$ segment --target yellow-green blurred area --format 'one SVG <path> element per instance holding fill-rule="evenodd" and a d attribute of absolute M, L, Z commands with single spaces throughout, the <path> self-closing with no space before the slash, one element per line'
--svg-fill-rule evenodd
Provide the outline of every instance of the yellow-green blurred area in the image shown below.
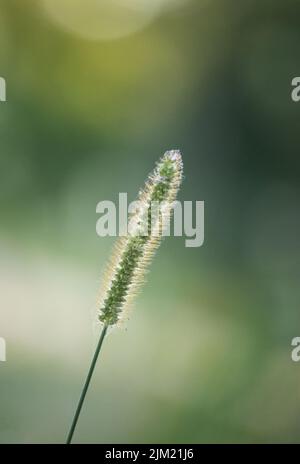
<path fill-rule="evenodd" d="M 115 239 L 96 236 L 96 204 L 103 199 L 117 201 L 119 192 L 127 192 L 132 201 L 155 162 L 167 149 L 181 148 L 186 177 L 179 195 L 180 200 L 205 200 L 205 242 L 201 248 L 185 248 L 184 238 L 166 237 L 156 257 L 145 286 L 125 327 L 115 331 L 106 339 L 75 437 L 75 442 L 92 443 L 299 442 L 300 433 L 300 365 L 291 361 L 291 339 L 300 335 L 299 234 L 300 105 L 291 100 L 291 80 L 300 74 L 300 4 L 298 0 L 68 0 L 0 0 L 0 75 L 7 80 L 7 102 L 0 104 L 0 336 L 7 340 L 7 362 L 0 362 L 0 443 L 57 443 L 65 439 L 100 329 L 94 326 L 95 304 L 101 273 Z"/>

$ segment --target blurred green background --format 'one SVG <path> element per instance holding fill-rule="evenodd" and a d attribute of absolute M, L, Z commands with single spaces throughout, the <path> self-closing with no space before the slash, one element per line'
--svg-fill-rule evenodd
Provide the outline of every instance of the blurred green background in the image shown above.
<path fill-rule="evenodd" d="M 119 192 L 128 192 L 131 202 L 155 162 L 169 148 L 182 149 L 186 177 L 179 196 L 181 200 L 205 200 L 205 242 L 201 248 L 185 248 L 183 238 L 166 238 L 152 266 L 147 284 L 138 299 L 126 329 L 116 330 L 107 338 L 76 434 L 75 443 L 102 443 L 299 442 L 300 433 L 300 364 L 291 362 L 291 338 L 300 336 L 299 237 L 300 105 L 291 100 L 291 79 L 300 74 L 300 2 L 296 0 L 87 0 L 0 0 L 0 73 L 7 81 L 7 103 L 0 103 L 0 306 L 0 335 L 7 340 L 7 363 L 0 363 L 0 443 L 57 443 L 64 442 L 98 334 L 92 323 L 100 276 L 115 239 L 96 237 L 96 204 L 102 200 L 117 200 Z"/>

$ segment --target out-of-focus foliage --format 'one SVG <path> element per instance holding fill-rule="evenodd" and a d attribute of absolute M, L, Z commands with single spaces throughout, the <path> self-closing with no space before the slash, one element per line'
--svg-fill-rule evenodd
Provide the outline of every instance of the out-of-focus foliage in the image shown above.
<path fill-rule="evenodd" d="M 100 275 L 114 239 L 96 237 L 96 204 L 103 199 L 118 200 L 118 192 L 127 192 L 133 201 L 144 176 L 165 149 L 182 149 L 186 176 L 180 195 L 181 200 L 205 200 L 205 242 L 202 248 L 185 248 L 183 238 L 167 238 L 153 266 L 144 291 L 139 298 L 126 331 L 117 331 L 108 337 L 76 435 L 78 442 L 295 442 L 299 441 L 300 385 L 300 366 L 290 360 L 291 338 L 300 336 L 299 287 L 299 185 L 300 105 L 291 100 L 291 79 L 299 75 L 300 5 L 297 0 L 247 0 L 143 1 L 103 2 L 101 11 L 94 13 L 97 2 L 85 2 L 0 0 L 0 73 L 7 81 L 7 103 L 0 103 L 0 335 L 7 341 L 7 363 L 0 363 L 0 442 L 63 442 L 97 336 L 91 322 Z M 64 9 L 67 3 L 75 5 L 73 14 Z M 127 3 L 134 15 L 128 14 Z"/>

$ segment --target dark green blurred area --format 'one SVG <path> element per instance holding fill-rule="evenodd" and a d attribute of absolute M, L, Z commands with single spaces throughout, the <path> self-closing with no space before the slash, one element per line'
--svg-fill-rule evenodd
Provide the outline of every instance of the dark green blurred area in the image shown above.
<path fill-rule="evenodd" d="M 184 248 L 184 238 L 166 238 L 153 264 L 146 287 L 138 299 L 126 330 L 115 331 L 107 340 L 76 435 L 77 442 L 136 443 L 257 442 L 298 442 L 300 433 L 300 365 L 291 361 L 291 338 L 300 336 L 299 235 L 300 104 L 291 100 L 291 80 L 300 74 L 300 3 L 296 0 L 205 0 L 174 2 L 165 0 L 163 10 L 137 30 L 114 39 L 104 39 L 101 34 L 114 18 L 94 17 L 98 40 L 85 37 L 78 24 L 78 35 L 61 24 L 43 5 L 52 1 L 0 0 L 0 73 L 7 81 L 7 103 L 0 103 L 0 263 L 0 335 L 7 341 L 7 362 L 0 364 L 0 443 L 60 442 L 64 441 L 97 336 L 92 334 L 91 318 L 100 275 L 114 240 L 96 237 L 96 204 L 102 200 L 117 200 L 119 192 L 127 192 L 132 201 L 155 162 L 168 149 L 182 149 L 185 174 L 180 200 L 205 200 L 205 242 L 201 248 Z M 91 2 L 75 1 L 83 13 Z"/>

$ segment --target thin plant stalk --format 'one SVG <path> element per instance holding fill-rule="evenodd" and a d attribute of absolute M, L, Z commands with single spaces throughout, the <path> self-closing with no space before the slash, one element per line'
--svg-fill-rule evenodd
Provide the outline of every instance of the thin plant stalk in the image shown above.
<path fill-rule="evenodd" d="M 119 239 L 103 280 L 103 286 L 98 304 L 98 318 L 103 327 L 97 347 L 85 382 L 66 443 L 70 445 L 83 404 L 107 330 L 126 319 L 126 309 L 136 292 L 143 282 L 146 270 L 162 239 L 165 222 L 170 216 L 176 196 L 182 180 L 182 172 L 183 168 L 181 155 L 179 150 L 172 150 L 166 152 L 160 160 L 146 182 L 144 189 L 140 191 L 138 198 L 139 206 L 131 219 L 132 230 L 125 236 Z M 156 215 L 152 222 L 152 206 L 155 202 L 165 206 L 161 210 L 161 214 Z"/>
<path fill-rule="evenodd" d="M 100 336 L 99 341 L 94 354 L 87 376 L 78 404 L 72 423 L 67 439 L 66 444 L 71 444 L 71 443 L 81 411 L 86 395 L 93 373 L 96 365 L 97 361 L 108 327 L 107 325 L 104 325 Z"/>

